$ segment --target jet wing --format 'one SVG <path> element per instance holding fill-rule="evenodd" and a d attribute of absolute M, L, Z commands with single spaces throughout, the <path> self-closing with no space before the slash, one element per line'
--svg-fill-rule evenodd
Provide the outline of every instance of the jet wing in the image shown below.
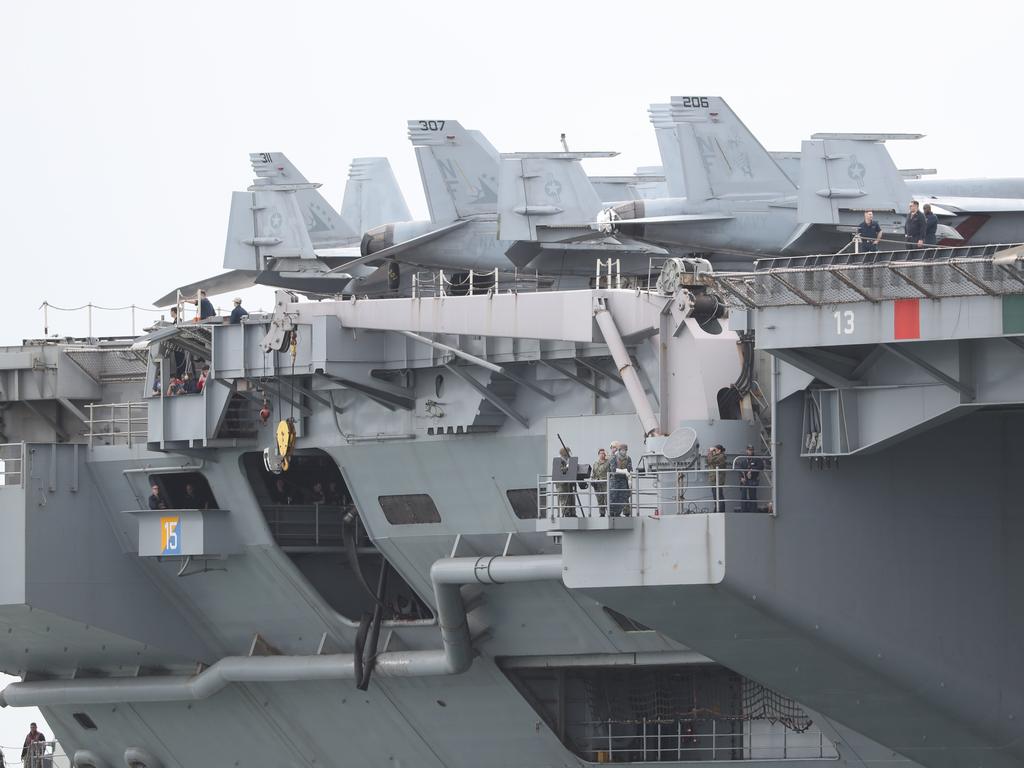
<path fill-rule="evenodd" d="M 351 260 L 331 270 L 331 272 L 340 271 L 347 271 L 354 267 L 366 264 L 371 264 L 377 261 L 392 259 L 404 252 L 437 239 L 450 232 L 460 228 L 469 223 L 470 219 L 461 219 L 450 224 L 388 247 L 376 252 Z"/>
<path fill-rule="evenodd" d="M 635 218 L 616 220 L 612 223 L 619 225 L 642 224 L 654 224 L 700 222 L 734 219 L 732 215 L 717 213 L 699 213 Z M 598 221 L 591 224 L 598 226 L 606 225 L 610 222 Z"/>
<path fill-rule="evenodd" d="M 940 213 L 936 208 L 941 208 L 952 214 L 1024 212 L 1024 199 L 1012 198 L 955 197 L 936 196 L 922 196 L 920 199 L 932 204 L 933 212 Z"/>
<path fill-rule="evenodd" d="M 179 293 L 186 297 L 195 297 L 200 289 L 205 290 L 211 295 L 239 290 L 250 287 L 256 284 L 260 271 L 239 269 L 226 272 L 180 287 L 153 302 L 156 307 L 168 307 L 176 304 Z"/>

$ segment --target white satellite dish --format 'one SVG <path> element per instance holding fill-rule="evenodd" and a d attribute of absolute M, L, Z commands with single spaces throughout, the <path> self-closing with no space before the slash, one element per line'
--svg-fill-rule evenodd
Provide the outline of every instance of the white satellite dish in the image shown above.
<path fill-rule="evenodd" d="M 666 439 L 662 447 L 662 454 L 669 460 L 690 464 L 699 454 L 699 442 L 696 430 L 690 427 L 680 427 L 671 433 Z"/>

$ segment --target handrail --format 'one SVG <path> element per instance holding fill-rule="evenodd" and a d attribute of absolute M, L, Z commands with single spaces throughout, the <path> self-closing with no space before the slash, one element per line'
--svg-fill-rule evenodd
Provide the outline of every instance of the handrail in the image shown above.
<path fill-rule="evenodd" d="M 818 306 L 846 303 L 874 302 L 913 298 L 952 298 L 956 297 L 1018 295 L 1024 293 L 1023 245 L 1018 244 L 948 247 L 934 246 L 907 251 L 865 252 L 816 257 L 786 257 L 758 262 L 755 271 L 714 275 L 714 282 L 725 291 L 727 301 L 735 305 L 753 308 L 809 305 Z"/>
<path fill-rule="evenodd" d="M 140 442 L 144 444 L 148 441 L 148 406 L 146 402 L 131 401 L 123 403 L 90 403 L 85 406 L 88 411 L 87 430 L 88 445 L 91 449 L 98 439 L 107 445 L 116 445 L 123 442 L 129 447 Z M 103 418 L 102 409 L 109 409 L 109 414 Z M 120 430 L 117 425 L 126 425 Z M 96 411 L 100 411 L 99 417 Z"/>
<path fill-rule="evenodd" d="M 839 756 L 835 746 L 820 729 L 797 731 L 785 726 L 778 726 L 759 732 L 744 728 L 739 732 L 719 731 L 719 722 L 728 718 L 711 717 L 709 729 L 695 730 L 693 725 L 701 719 L 676 718 L 672 719 L 593 720 L 567 724 L 568 728 L 589 757 L 596 762 L 649 762 L 701 760 L 720 761 L 741 759 L 747 761 L 790 759 L 834 759 Z M 757 722 L 735 719 L 736 723 Z"/>
<path fill-rule="evenodd" d="M 774 480 L 769 457 L 755 456 L 765 461 L 765 468 L 757 471 L 756 482 L 751 483 L 743 476 L 750 470 L 736 467 L 683 469 L 670 466 L 629 473 L 629 487 L 616 486 L 616 481 L 587 479 L 574 482 L 546 475 L 538 475 L 538 516 L 542 518 L 648 515 L 656 517 L 687 514 L 737 512 L 772 512 L 770 493 Z"/>
<path fill-rule="evenodd" d="M 24 478 L 25 444 L 21 442 L 0 444 L 0 487 L 9 486 L 24 487 Z"/>
<path fill-rule="evenodd" d="M 411 298 L 444 297 L 454 295 L 495 295 L 500 293 L 539 292 L 546 285 L 554 285 L 558 277 L 542 275 L 537 272 L 520 272 L 517 267 L 511 272 L 503 272 L 498 268 L 491 270 L 423 270 L 413 273 L 411 292 Z M 452 279 L 452 275 L 458 275 L 462 279 Z"/>

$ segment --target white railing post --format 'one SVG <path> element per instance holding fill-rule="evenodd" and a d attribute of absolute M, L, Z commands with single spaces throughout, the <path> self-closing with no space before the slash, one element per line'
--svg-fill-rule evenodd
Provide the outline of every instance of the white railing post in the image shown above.
<path fill-rule="evenodd" d="M 645 716 L 642 720 L 642 757 L 645 762 L 647 758 L 647 720 Z"/>

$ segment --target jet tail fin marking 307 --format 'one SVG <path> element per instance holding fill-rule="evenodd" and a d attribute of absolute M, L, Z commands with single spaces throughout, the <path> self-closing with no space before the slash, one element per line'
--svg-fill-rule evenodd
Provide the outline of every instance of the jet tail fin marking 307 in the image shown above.
<path fill-rule="evenodd" d="M 480 132 L 464 129 L 457 120 L 409 120 L 408 125 L 409 138 L 416 147 L 424 189 L 428 199 L 432 221 L 436 224 L 446 223 L 456 218 L 464 218 L 486 214 L 494 215 L 497 209 L 498 197 L 498 153 Z"/>

